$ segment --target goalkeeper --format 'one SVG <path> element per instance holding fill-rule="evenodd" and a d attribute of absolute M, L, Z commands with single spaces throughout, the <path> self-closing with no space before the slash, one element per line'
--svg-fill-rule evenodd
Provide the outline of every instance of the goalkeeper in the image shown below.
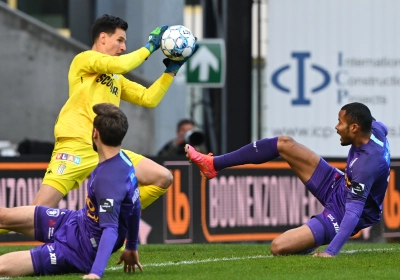
<path fill-rule="evenodd" d="M 61 199 L 70 191 L 79 187 L 83 180 L 88 177 L 98 163 L 97 153 L 93 151 L 91 129 L 95 115 L 92 110 L 93 105 L 101 103 L 110 103 L 119 106 L 121 100 L 144 107 L 153 108 L 157 106 L 167 91 L 179 69 L 188 58 L 182 61 L 174 61 L 164 58 L 164 63 L 167 67 L 162 75 L 148 88 L 127 79 L 123 75 L 139 66 L 155 51 L 160 47 L 162 34 L 169 27 L 165 25 L 157 28 L 150 33 L 149 40 L 145 46 L 133 52 L 122 55 L 126 49 L 126 31 L 129 24 L 120 18 L 105 14 L 97 19 L 92 28 L 92 38 L 94 42 L 91 50 L 85 51 L 76 55 L 71 64 L 68 75 L 69 87 L 69 97 L 60 112 L 55 125 L 55 146 L 41 186 L 32 204 L 50 207 L 56 207 Z M 142 209 L 147 207 L 167 191 L 173 180 L 172 175 L 168 169 L 141 155 L 131 151 L 123 150 L 134 164 L 139 185 Z M 198 43 L 194 49 L 198 49 Z"/>

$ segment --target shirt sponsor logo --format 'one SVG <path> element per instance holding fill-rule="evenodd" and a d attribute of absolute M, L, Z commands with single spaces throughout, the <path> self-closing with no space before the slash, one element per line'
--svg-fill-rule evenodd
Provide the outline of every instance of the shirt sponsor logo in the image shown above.
<path fill-rule="evenodd" d="M 118 97 L 118 92 L 119 90 L 117 86 L 115 85 L 114 84 L 114 79 L 112 78 L 115 78 L 114 73 L 113 75 L 101 74 L 96 80 L 96 82 L 107 87 L 109 87 L 110 93 L 111 93 L 117 97 Z"/>
<path fill-rule="evenodd" d="M 109 213 L 113 211 L 113 204 L 114 200 L 112 199 L 100 199 L 100 207 L 99 212 L 107 212 Z"/>
<path fill-rule="evenodd" d="M 364 194 L 365 184 L 354 182 L 353 183 L 351 189 L 351 193 L 361 196 Z"/>
<path fill-rule="evenodd" d="M 77 156 L 71 154 L 65 153 L 57 153 L 55 159 L 58 160 L 62 160 L 71 162 L 77 165 L 79 165 L 81 162 L 81 158 Z"/>
<path fill-rule="evenodd" d="M 58 209 L 54 209 L 50 208 L 46 210 L 46 214 L 51 217 L 58 217 L 60 213 L 60 210 Z"/>

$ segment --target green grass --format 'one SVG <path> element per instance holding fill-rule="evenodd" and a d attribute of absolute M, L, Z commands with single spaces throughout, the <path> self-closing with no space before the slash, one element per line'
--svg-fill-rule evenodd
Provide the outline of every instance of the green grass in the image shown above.
<path fill-rule="evenodd" d="M 269 252 L 269 244 L 201 244 L 179 245 L 139 245 L 140 260 L 144 268 L 144 272 L 137 272 L 133 275 L 123 273 L 122 267 L 115 264 L 119 256 L 118 252 L 112 255 L 103 279 L 193 279 L 287 279 L 399 279 L 400 251 L 400 245 L 396 243 L 385 244 L 353 243 L 345 245 L 340 254 L 334 258 L 314 258 L 309 255 L 299 256 L 272 257 Z M 83 274 L 72 274 L 71 275 L 40 277 L 24 277 L 19 279 L 80 279 Z M 29 249 L 29 247 L 0 247 L 1 254 L 11 251 Z M 320 247 L 317 251 L 323 251 L 324 247 Z"/>

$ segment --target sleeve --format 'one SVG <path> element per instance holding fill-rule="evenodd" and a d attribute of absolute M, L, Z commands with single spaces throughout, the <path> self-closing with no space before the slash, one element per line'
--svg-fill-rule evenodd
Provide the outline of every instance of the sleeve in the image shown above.
<path fill-rule="evenodd" d="M 92 267 L 91 272 L 101 277 L 104 273 L 105 268 L 111 255 L 115 243 L 118 237 L 118 225 L 120 209 L 122 201 L 125 196 L 126 192 L 124 177 L 120 175 L 118 171 L 110 169 L 108 173 L 98 177 L 96 185 L 94 185 L 94 190 L 98 207 L 99 222 L 102 232 L 95 260 Z"/>
<path fill-rule="evenodd" d="M 97 252 L 96 257 L 91 270 L 90 273 L 96 274 L 100 277 L 102 277 L 107 264 L 111 255 L 113 248 L 113 244 L 111 247 L 110 245 L 115 243 L 117 239 L 118 235 L 117 229 L 112 227 L 108 227 L 108 228 L 103 229 L 102 236 L 101 235 L 99 246 Z"/>
<path fill-rule="evenodd" d="M 126 245 L 126 249 L 131 250 L 137 250 L 138 248 L 138 238 L 139 230 L 140 218 L 141 208 L 140 201 L 138 200 L 133 211 L 132 215 L 128 221 L 128 227 Z"/>
<path fill-rule="evenodd" d="M 122 76 L 120 77 L 122 80 L 122 90 L 121 99 L 130 103 L 139 105 L 145 107 L 153 108 L 157 106 L 160 102 L 169 88 L 173 81 L 173 77 L 168 74 L 164 73 L 148 88 L 147 88 L 137 83 L 131 81 Z"/>
<path fill-rule="evenodd" d="M 365 205 L 366 200 L 371 189 L 375 177 L 375 173 L 378 168 L 371 158 L 367 157 L 361 157 L 354 163 L 353 170 L 353 175 L 349 192 L 346 201 L 346 206 L 345 214 L 339 228 L 338 232 L 332 241 L 326 249 L 325 252 L 333 256 L 337 254 L 351 235 L 358 223 Z"/>
<path fill-rule="evenodd" d="M 119 171 L 111 170 L 110 173 L 105 174 L 99 178 L 98 177 L 97 183 L 94 187 L 94 191 L 96 198 L 97 204 L 99 207 L 98 211 L 99 219 L 99 224 L 101 228 L 108 227 L 113 227 L 118 228 L 119 217 L 121 204 L 126 194 L 125 180 L 123 180 L 125 177 L 119 175 Z M 109 174 L 113 174 L 114 171 L 114 176 Z"/>
<path fill-rule="evenodd" d="M 337 255 L 343 246 L 350 236 L 357 224 L 362 213 L 364 207 L 364 203 L 357 201 L 346 202 L 346 211 L 338 232 L 332 241 L 328 246 L 325 251 L 327 253 L 333 256 Z"/>
<path fill-rule="evenodd" d="M 118 56 L 112 56 L 95 51 L 87 51 L 77 56 L 74 62 L 77 68 L 81 71 L 85 73 L 103 73 L 124 74 L 136 68 L 143 63 L 150 54 L 150 51 L 143 47 L 135 51 L 124 55 Z"/>

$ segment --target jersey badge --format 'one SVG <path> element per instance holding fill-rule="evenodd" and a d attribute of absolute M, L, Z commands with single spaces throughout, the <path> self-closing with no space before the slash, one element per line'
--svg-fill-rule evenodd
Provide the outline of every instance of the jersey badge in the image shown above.
<path fill-rule="evenodd" d="M 56 173 L 60 175 L 64 174 L 64 172 L 66 168 L 66 164 L 63 162 L 58 165 Z"/>
<path fill-rule="evenodd" d="M 99 212 L 109 212 L 107 213 L 113 212 L 113 204 L 114 200 L 112 199 L 100 199 L 100 207 Z"/>
<path fill-rule="evenodd" d="M 61 210 L 57 209 L 50 208 L 46 210 L 46 214 L 51 217 L 58 217 L 60 213 L 60 211 Z"/>
<path fill-rule="evenodd" d="M 354 182 L 353 182 L 351 187 L 351 191 L 352 193 L 357 195 L 362 196 L 364 192 L 365 184 Z"/>

